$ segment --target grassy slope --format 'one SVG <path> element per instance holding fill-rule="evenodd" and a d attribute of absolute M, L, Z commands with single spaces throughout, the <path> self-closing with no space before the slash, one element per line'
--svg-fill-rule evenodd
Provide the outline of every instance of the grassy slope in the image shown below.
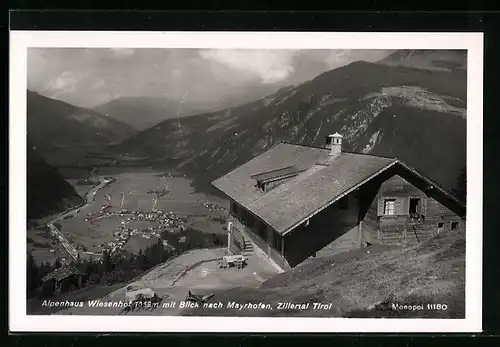
<path fill-rule="evenodd" d="M 417 247 L 406 249 L 399 249 L 372 246 L 369 254 L 366 250 L 359 250 L 321 259 L 312 259 L 292 270 L 278 275 L 263 283 L 261 289 L 237 288 L 216 294 L 212 301 L 248 303 L 275 303 L 280 302 L 303 303 L 310 302 L 333 303 L 332 310 L 302 311 L 293 310 L 285 311 L 236 310 L 226 309 L 211 310 L 202 308 L 187 311 L 185 315 L 208 315 L 229 316 L 234 315 L 257 316 L 325 316 L 348 317 L 406 317 L 463 318 L 465 313 L 465 230 L 440 235 Z M 410 304 L 445 303 L 449 308 L 445 311 L 432 311 L 396 312 L 387 308 L 391 303 Z M 378 302 L 384 304 L 375 306 Z"/>

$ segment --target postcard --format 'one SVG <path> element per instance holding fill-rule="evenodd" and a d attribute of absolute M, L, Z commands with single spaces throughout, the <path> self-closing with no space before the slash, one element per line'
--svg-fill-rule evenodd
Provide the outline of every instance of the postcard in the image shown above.
<path fill-rule="evenodd" d="M 480 332 L 482 296 L 482 113 L 483 35 L 479 33 L 215 32 L 159 32 L 11 31 L 10 102 L 9 295 L 10 331 L 155 332 Z"/>

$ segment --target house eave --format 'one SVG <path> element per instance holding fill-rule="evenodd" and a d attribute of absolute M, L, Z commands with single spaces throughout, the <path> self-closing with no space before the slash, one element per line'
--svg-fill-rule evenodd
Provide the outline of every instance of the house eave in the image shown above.
<path fill-rule="evenodd" d="M 407 170 L 422 180 L 428 183 L 432 189 L 437 189 L 441 193 L 451 200 L 465 209 L 466 208 L 466 204 L 435 182 L 417 170 L 411 167 L 411 166 L 400 160 L 398 160 L 399 164 Z"/>

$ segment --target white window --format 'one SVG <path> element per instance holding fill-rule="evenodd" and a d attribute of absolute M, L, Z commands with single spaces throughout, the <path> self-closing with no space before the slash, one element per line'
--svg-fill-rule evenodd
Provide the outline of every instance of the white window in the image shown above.
<path fill-rule="evenodd" d="M 384 202 L 384 215 L 395 215 L 395 204 L 396 200 L 394 199 L 385 199 Z"/>

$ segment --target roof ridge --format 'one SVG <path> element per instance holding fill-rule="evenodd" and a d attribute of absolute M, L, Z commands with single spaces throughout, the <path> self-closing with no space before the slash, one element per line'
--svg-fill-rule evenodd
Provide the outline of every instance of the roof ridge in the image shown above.
<path fill-rule="evenodd" d="M 364 153 L 345 151 L 343 150 L 341 153 L 353 154 L 360 155 L 376 157 L 384 158 L 388 159 L 399 160 L 399 158 L 395 157 L 394 157 L 379 155 Z M 295 143 L 283 140 L 280 143 L 305 147 L 312 148 L 322 149 L 324 150 L 328 150 L 330 149 L 324 147 L 312 145 L 297 143 Z"/>
<path fill-rule="evenodd" d="M 342 151 L 342 153 L 357 155 L 361 155 L 366 156 L 375 157 L 388 159 L 397 160 L 399 161 L 400 160 L 398 157 L 394 157 L 379 155 L 374 154 L 362 153 L 356 152 Z"/>

